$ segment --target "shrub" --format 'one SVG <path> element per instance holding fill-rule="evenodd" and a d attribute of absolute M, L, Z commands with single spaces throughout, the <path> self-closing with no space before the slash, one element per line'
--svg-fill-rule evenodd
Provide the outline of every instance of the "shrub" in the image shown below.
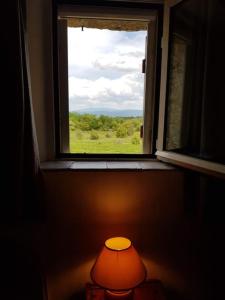
<path fill-rule="evenodd" d="M 131 143 L 135 145 L 141 144 L 140 143 L 140 139 L 138 135 L 134 135 L 131 140 Z"/>
<path fill-rule="evenodd" d="M 116 132 L 116 137 L 119 138 L 125 138 L 127 135 L 127 131 L 125 127 L 120 126 L 120 128 L 119 126 Z"/>
<path fill-rule="evenodd" d="M 128 136 L 132 136 L 134 133 L 134 128 L 135 127 L 131 126 L 127 128 L 127 132 Z"/>
<path fill-rule="evenodd" d="M 74 122 L 70 120 L 69 123 L 70 130 L 73 131 L 75 130 L 75 126 Z"/>
<path fill-rule="evenodd" d="M 90 139 L 93 140 L 98 140 L 99 138 L 99 136 L 97 132 L 96 131 L 92 131 L 90 135 Z"/>
<path fill-rule="evenodd" d="M 111 138 L 112 137 L 112 133 L 111 132 L 107 132 L 105 135 L 106 138 Z"/>
<path fill-rule="evenodd" d="M 83 137 L 82 131 L 78 130 L 77 129 L 76 135 L 75 135 L 77 139 L 82 139 Z"/>

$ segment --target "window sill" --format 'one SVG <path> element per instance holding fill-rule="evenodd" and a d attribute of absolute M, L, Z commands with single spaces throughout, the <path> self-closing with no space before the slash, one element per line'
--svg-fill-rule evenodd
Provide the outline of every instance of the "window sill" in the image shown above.
<path fill-rule="evenodd" d="M 193 157 L 173 152 L 165 151 L 157 151 L 156 154 L 159 159 L 168 163 L 171 163 L 181 167 L 193 170 L 202 173 L 209 175 L 211 175 L 225 179 L 225 165 Z"/>
<path fill-rule="evenodd" d="M 142 161 L 138 161 L 133 161 L 47 161 L 41 163 L 41 169 L 45 171 L 64 170 L 76 171 L 79 170 L 121 170 L 137 171 L 156 170 L 172 170 L 176 169 L 176 168 L 166 163 L 155 160 Z"/>

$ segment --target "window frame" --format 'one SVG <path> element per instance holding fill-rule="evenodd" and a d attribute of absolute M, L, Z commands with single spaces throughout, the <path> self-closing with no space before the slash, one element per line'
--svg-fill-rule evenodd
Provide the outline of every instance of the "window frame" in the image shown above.
<path fill-rule="evenodd" d="M 170 12 L 171 8 L 182 2 L 187 0 L 167 0 L 164 6 L 164 19 L 163 26 L 162 49 L 162 62 L 161 73 L 160 96 L 159 108 L 158 129 L 158 135 L 156 145 L 157 150 L 156 155 L 157 159 L 177 165 L 186 168 L 205 173 L 210 175 L 214 175 L 220 177 L 225 178 L 225 165 L 218 163 L 202 159 L 179 153 L 168 151 L 165 150 L 166 127 L 167 109 L 168 83 L 169 65 L 170 39 Z"/>
<path fill-rule="evenodd" d="M 155 158 L 157 129 L 158 120 L 157 116 L 159 99 L 159 80 L 161 63 L 161 59 L 162 9 L 162 4 L 130 3 L 124 2 L 121 8 L 121 3 L 107 2 L 101 2 L 97 5 L 93 5 L 82 3 L 82 5 L 78 4 L 73 1 L 61 1 L 53 1 L 53 54 L 55 109 L 55 154 L 56 158 L 65 159 L 95 159 L 99 160 L 106 159 L 118 160 L 146 159 L 150 159 Z M 68 101 L 63 101 L 63 107 L 60 100 L 63 94 L 66 98 L 68 94 L 68 88 L 60 91 L 59 78 L 59 74 L 64 79 L 64 88 L 66 79 L 68 83 L 68 74 L 67 78 L 61 73 L 58 52 L 59 33 L 57 28 L 58 14 L 58 8 L 59 4 L 66 17 L 69 14 L 73 16 L 78 15 L 84 17 L 89 16 L 103 18 L 103 17 L 119 19 L 131 18 L 135 19 L 140 18 L 151 21 L 153 25 L 150 32 L 154 37 L 155 41 L 148 48 L 148 53 L 146 53 L 146 58 L 149 54 L 154 55 L 154 62 L 151 67 L 146 69 L 146 75 L 145 83 L 149 78 L 149 74 L 154 74 L 152 82 L 145 87 L 144 103 L 148 103 L 148 108 L 144 110 L 144 126 L 150 130 L 144 130 L 145 147 L 142 154 L 115 154 L 67 153 L 69 144 L 68 127 L 69 129 Z M 64 142 L 62 143 L 61 133 L 64 132 Z M 146 118 L 146 112 L 152 116 Z M 65 125 L 61 127 L 62 122 L 62 117 Z M 65 60 L 61 64 L 65 66 Z M 151 102 L 146 100 L 152 98 Z M 66 123 L 65 118 L 68 118 Z"/>

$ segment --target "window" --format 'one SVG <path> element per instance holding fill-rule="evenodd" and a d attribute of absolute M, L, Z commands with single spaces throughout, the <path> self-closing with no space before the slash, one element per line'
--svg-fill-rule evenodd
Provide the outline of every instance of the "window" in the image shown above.
<path fill-rule="evenodd" d="M 161 83 L 160 110 L 158 140 L 158 158 L 166 160 L 197 169 L 202 169 L 225 174 L 225 140 L 224 136 L 225 122 L 224 114 L 225 114 L 224 90 L 223 86 L 224 76 L 225 60 L 224 56 L 225 46 L 224 40 L 220 38 L 225 34 L 224 14 L 225 12 L 225 6 L 220 0 L 211 0 L 207 1 L 201 0 L 168 0 L 165 11 L 163 42 L 163 57 Z"/>
<path fill-rule="evenodd" d="M 57 5 L 57 14 L 55 42 L 56 54 L 55 68 L 56 120 L 57 155 L 65 157 L 100 157 L 104 156 L 117 157 L 151 157 L 155 149 L 156 123 L 155 113 L 157 109 L 156 92 L 156 75 L 159 23 L 158 10 L 126 7 L 114 7 L 67 5 Z"/>

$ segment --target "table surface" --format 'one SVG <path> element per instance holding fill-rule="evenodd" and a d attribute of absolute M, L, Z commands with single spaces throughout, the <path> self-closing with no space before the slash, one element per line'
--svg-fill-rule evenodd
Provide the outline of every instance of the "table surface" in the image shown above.
<path fill-rule="evenodd" d="M 133 300 L 166 300 L 162 283 L 158 280 L 149 280 L 144 283 L 138 287 L 134 289 L 134 296 Z M 86 286 L 86 300 L 104 300 L 104 290 L 95 285 L 88 283 Z"/>

